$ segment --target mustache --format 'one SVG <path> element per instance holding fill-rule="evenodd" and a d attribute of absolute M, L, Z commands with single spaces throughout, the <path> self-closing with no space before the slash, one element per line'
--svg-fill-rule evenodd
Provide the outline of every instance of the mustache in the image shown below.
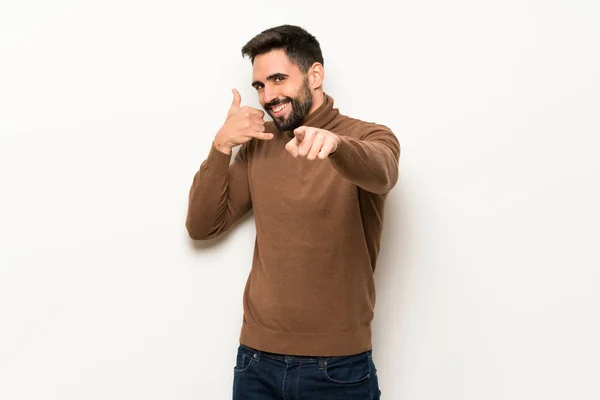
<path fill-rule="evenodd" d="M 270 102 L 266 104 L 265 105 L 266 108 L 272 108 L 278 105 L 292 101 L 292 99 L 288 97 L 286 97 L 282 99 L 274 99 Z"/>

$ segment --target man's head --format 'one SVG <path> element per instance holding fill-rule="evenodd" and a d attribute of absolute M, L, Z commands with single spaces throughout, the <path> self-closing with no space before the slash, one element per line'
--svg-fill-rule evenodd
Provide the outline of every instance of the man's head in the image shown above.
<path fill-rule="evenodd" d="M 322 104 L 323 100 L 322 82 L 324 77 L 324 63 L 319 43 L 316 38 L 300 27 L 288 25 L 282 25 L 264 31 L 252 38 L 242 49 L 242 55 L 250 57 L 253 67 L 252 86 L 257 90 L 260 103 L 265 110 L 273 119 L 278 129 L 283 131 L 295 129 L 302 124 L 307 115 Z"/>

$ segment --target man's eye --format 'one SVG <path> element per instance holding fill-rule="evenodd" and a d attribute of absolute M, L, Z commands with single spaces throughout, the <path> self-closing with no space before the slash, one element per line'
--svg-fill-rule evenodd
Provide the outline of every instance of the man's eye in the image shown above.
<path fill-rule="evenodd" d="M 280 82 L 284 80 L 286 78 L 282 77 L 278 77 L 274 80 L 277 82 Z"/>

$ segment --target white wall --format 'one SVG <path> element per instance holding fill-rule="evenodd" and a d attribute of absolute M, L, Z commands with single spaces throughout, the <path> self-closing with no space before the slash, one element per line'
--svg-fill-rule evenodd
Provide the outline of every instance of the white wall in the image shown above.
<path fill-rule="evenodd" d="M 342 2 L 224 2 L 111 0 L 98 2 L 1 0 L 0 13 L 0 399 L 141 399 L 229 399 L 242 310 L 242 293 L 250 265 L 255 230 L 251 215 L 227 236 L 212 243 L 193 244 L 184 228 L 189 185 L 229 107 L 232 86 L 241 90 L 243 104 L 259 106 L 250 84 L 250 61 L 241 58 L 240 47 L 262 29 L 283 23 L 301 24 L 321 40 L 325 58 L 326 90 L 345 114 L 391 126 L 402 143 L 401 178 L 389 199 L 382 251 L 376 275 L 377 303 L 374 325 L 374 353 L 384 400 L 600 399 L 599 243 L 600 239 L 599 83 L 600 59 L 598 48 L 600 7 L 598 1 L 430 1 L 351 4 Z"/>

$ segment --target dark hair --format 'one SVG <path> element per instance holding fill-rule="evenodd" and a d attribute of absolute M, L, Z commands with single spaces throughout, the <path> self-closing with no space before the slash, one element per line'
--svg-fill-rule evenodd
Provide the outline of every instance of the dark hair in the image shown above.
<path fill-rule="evenodd" d="M 301 27 L 290 25 L 282 25 L 265 30 L 254 37 L 243 46 L 242 51 L 242 57 L 249 56 L 253 64 L 254 58 L 258 55 L 266 53 L 272 50 L 283 49 L 290 60 L 299 67 L 302 72 L 306 73 L 315 61 L 325 65 L 321 51 L 320 45 L 316 38 Z"/>

